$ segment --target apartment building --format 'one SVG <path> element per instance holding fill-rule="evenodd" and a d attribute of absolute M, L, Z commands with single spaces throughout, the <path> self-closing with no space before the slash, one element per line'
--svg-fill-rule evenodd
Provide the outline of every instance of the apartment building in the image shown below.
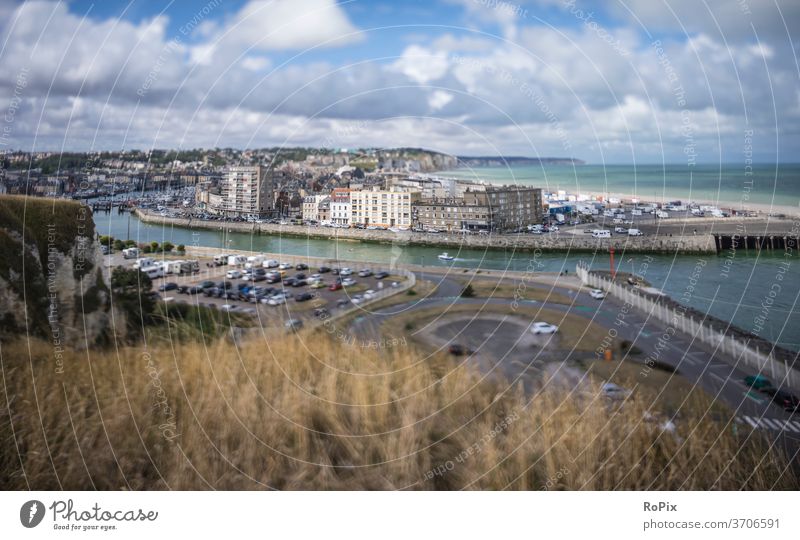
<path fill-rule="evenodd" d="M 259 165 L 257 166 L 235 166 L 228 169 L 221 183 L 221 195 L 222 203 L 221 212 L 228 217 L 238 217 L 255 218 L 271 215 L 274 211 L 274 194 L 276 175 L 274 170 Z"/>
<path fill-rule="evenodd" d="M 488 186 L 484 189 L 465 191 L 462 198 L 424 199 L 415 205 L 413 213 L 415 228 L 427 230 L 462 231 L 478 231 L 482 230 L 501 231 L 521 228 L 542 222 L 543 212 L 540 188 L 498 187 Z"/>
<path fill-rule="evenodd" d="M 475 204 L 474 200 L 469 204 L 463 199 L 431 199 L 422 200 L 413 207 L 413 222 L 415 228 L 431 231 L 460 231 L 465 230 L 472 231 L 489 230 L 491 226 L 491 214 L 488 204 Z"/>
<path fill-rule="evenodd" d="M 389 190 L 381 190 L 375 187 L 371 190 L 357 191 L 350 191 L 351 215 L 351 224 L 358 226 L 396 227 L 403 229 L 412 228 L 412 205 L 420 201 L 420 194 L 416 192 L 402 191 L 393 189 Z"/>
<path fill-rule="evenodd" d="M 302 205 L 302 219 L 305 221 L 324 221 L 320 214 L 320 208 L 323 202 L 329 199 L 329 195 L 325 194 L 319 194 L 315 195 L 309 195 L 303 198 Z"/>
<path fill-rule="evenodd" d="M 491 215 L 492 229 L 501 231 L 518 229 L 530 225 L 542 223 L 543 215 L 542 192 L 541 188 L 514 186 L 487 186 L 485 190 L 485 199 L 490 209 Z"/>

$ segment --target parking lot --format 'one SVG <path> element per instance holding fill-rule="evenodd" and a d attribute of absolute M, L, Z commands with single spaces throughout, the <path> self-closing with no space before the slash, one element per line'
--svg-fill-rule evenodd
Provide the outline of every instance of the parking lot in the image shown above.
<path fill-rule="evenodd" d="M 343 267 L 309 266 L 303 263 L 292 265 L 286 262 L 275 268 L 256 268 L 251 271 L 238 267 L 219 266 L 207 267 L 208 260 L 201 260 L 201 273 L 188 276 L 167 276 L 153 280 L 153 287 L 165 302 L 185 302 L 226 312 L 257 316 L 261 324 L 269 326 L 286 325 L 293 321 L 303 321 L 313 318 L 324 318 L 345 310 L 353 309 L 367 301 L 390 295 L 406 280 L 405 276 L 391 274 L 378 268 L 364 266 L 354 267 Z"/>

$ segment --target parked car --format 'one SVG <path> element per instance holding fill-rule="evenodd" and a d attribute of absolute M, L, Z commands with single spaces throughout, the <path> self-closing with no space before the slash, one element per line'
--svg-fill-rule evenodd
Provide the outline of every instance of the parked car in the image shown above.
<path fill-rule="evenodd" d="M 325 282 L 321 280 L 316 280 L 311 283 L 310 287 L 313 289 L 319 289 L 324 288 L 327 286 Z"/>
<path fill-rule="evenodd" d="M 352 286 L 356 284 L 358 282 L 357 281 L 351 278 L 346 278 L 342 281 L 341 285 L 344 287 Z"/>
<path fill-rule="evenodd" d="M 302 270 L 306 270 L 309 268 L 307 264 L 302 263 L 298 263 L 295 267 L 295 269 L 299 271 Z"/>
<path fill-rule="evenodd" d="M 204 289 L 210 288 L 215 286 L 214 282 L 210 280 L 204 280 L 204 281 L 200 283 L 200 287 Z"/>
<path fill-rule="evenodd" d="M 746 385 L 756 390 L 761 390 L 773 386 L 770 380 L 763 376 L 764 375 L 746 376 L 743 381 Z"/>
<path fill-rule="evenodd" d="M 344 276 L 349 276 L 353 273 L 351 269 L 347 267 L 346 267 L 339 270 L 339 275 Z"/>
<path fill-rule="evenodd" d="M 232 304 L 223 304 L 220 308 L 220 310 L 224 312 L 229 312 L 237 310 L 237 306 Z"/>
<path fill-rule="evenodd" d="M 350 299 L 346 298 L 342 298 L 337 301 L 337 306 L 339 307 L 343 307 L 351 303 Z"/>
<path fill-rule="evenodd" d="M 323 308 L 318 308 L 314 310 L 314 316 L 318 318 L 327 318 L 330 314 L 327 308 L 321 307 Z"/>
<path fill-rule="evenodd" d="M 592 289 L 590 292 L 590 296 L 595 299 L 601 299 L 605 298 L 605 294 L 602 290 L 598 289 Z"/>
<path fill-rule="evenodd" d="M 302 320 L 296 319 L 291 319 L 287 321 L 284 325 L 286 329 L 292 331 L 296 331 L 302 328 L 303 324 Z"/>
<path fill-rule="evenodd" d="M 318 272 L 321 273 L 327 273 L 331 271 L 331 270 L 329 267 L 325 266 L 320 266 Z"/>
<path fill-rule="evenodd" d="M 238 270 L 230 270 L 226 272 L 226 278 L 229 279 L 239 279 L 242 277 L 242 273 Z"/>
<path fill-rule="evenodd" d="M 468 348 L 461 344 L 455 343 L 449 345 L 448 350 L 451 355 L 458 356 L 468 355 L 472 353 Z"/>
<path fill-rule="evenodd" d="M 292 268 L 292 265 L 288 263 L 282 263 L 277 267 L 281 270 L 288 270 Z"/>
<path fill-rule="evenodd" d="M 377 273 L 374 276 L 376 280 L 379 280 L 384 279 L 389 276 L 389 273 L 384 271 L 381 271 Z"/>
<path fill-rule="evenodd" d="M 374 299 L 377 295 L 377 294 L 374 290 L 370 289 L 366 291 L 365 291 L 363 295 L 366 300 Z"/>
<path fill-rule="evenodd" d="M 296 296 L 295 299 L 296 302 L 304 302 L 312 299 L 314 296 L 313 294 L 308 292 L 304 292 Z"/>
<path fill-rule="evenodd" d="M 164 292 L 178 289 L 178 284 L 173 282 L 168 282 L 161 285 L 158 290 L 161 292 Z"/>
<path fill-rule="evenodd" d="M 276 295 L 268 299 L 266 303 L 271 306 L 276 306 L 281 305 L 286 303 L 286 298 L 282 295 Z"/>
<path fill-rule="evenodd" d="M 342 289 L 342 283 L 337 281 L 329 286 L 328 289 L 331 291 L 336 291 Z"/>
<path fill-rule="evenodd" d="M 363 269 L 357 273 L 361 277 L 368 277 L 372 275 L 372 271 L 369 269 Z"/>
<path fill-rule="evenodd" d="M 558 326 L 554 325 L 544 322 L 534 322 L 531 326 L 531 332 L 535 334 L 552 334 L 558 332 Z"/>

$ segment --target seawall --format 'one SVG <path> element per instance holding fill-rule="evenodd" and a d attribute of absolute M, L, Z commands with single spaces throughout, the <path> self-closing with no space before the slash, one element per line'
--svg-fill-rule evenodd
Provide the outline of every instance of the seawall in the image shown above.
<path fill-rule="evenodd" d="M 442 247 L 442 248 L 511 249 L 526 251 L 580 251 L 593 252 L 613 248 L 619 252 L 660 253 L 665 254 L 716 253 L 715 237 L 711 235 L 673 236 L 646 236 L 638 237 L 616 236 L 606 239 L 595 239 L 588 235 L 532 235 L 528 234 L 488 235 L 466 235 L 441 233 L 395 232 L 378 230 L 328 228 L 291 225 L 262 224 L 239 222 L 217 222 L 165 216 L 136 209 L 135 213 L 142 222 L 198 229 L 233 231 L 248 234 L 284 236 L 331 240 Z"/>

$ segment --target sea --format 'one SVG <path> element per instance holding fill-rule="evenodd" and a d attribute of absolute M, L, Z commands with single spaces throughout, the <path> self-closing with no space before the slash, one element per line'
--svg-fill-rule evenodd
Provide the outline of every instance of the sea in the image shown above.
<path fill-rule="evenodd" d="M 532 165 L 501 167 L 460 168 L 435 174 L 500 184 L 532 185 L 551 191 L 564 190 L 571 193 L 621 194 L 649 201 L 711 201 L 721 206 L 737 207 L 751 203 L 761 205 L 790 206 L 797 208 L 800 203 L 800 164 L 773 164 L 673 165 Z"/>

